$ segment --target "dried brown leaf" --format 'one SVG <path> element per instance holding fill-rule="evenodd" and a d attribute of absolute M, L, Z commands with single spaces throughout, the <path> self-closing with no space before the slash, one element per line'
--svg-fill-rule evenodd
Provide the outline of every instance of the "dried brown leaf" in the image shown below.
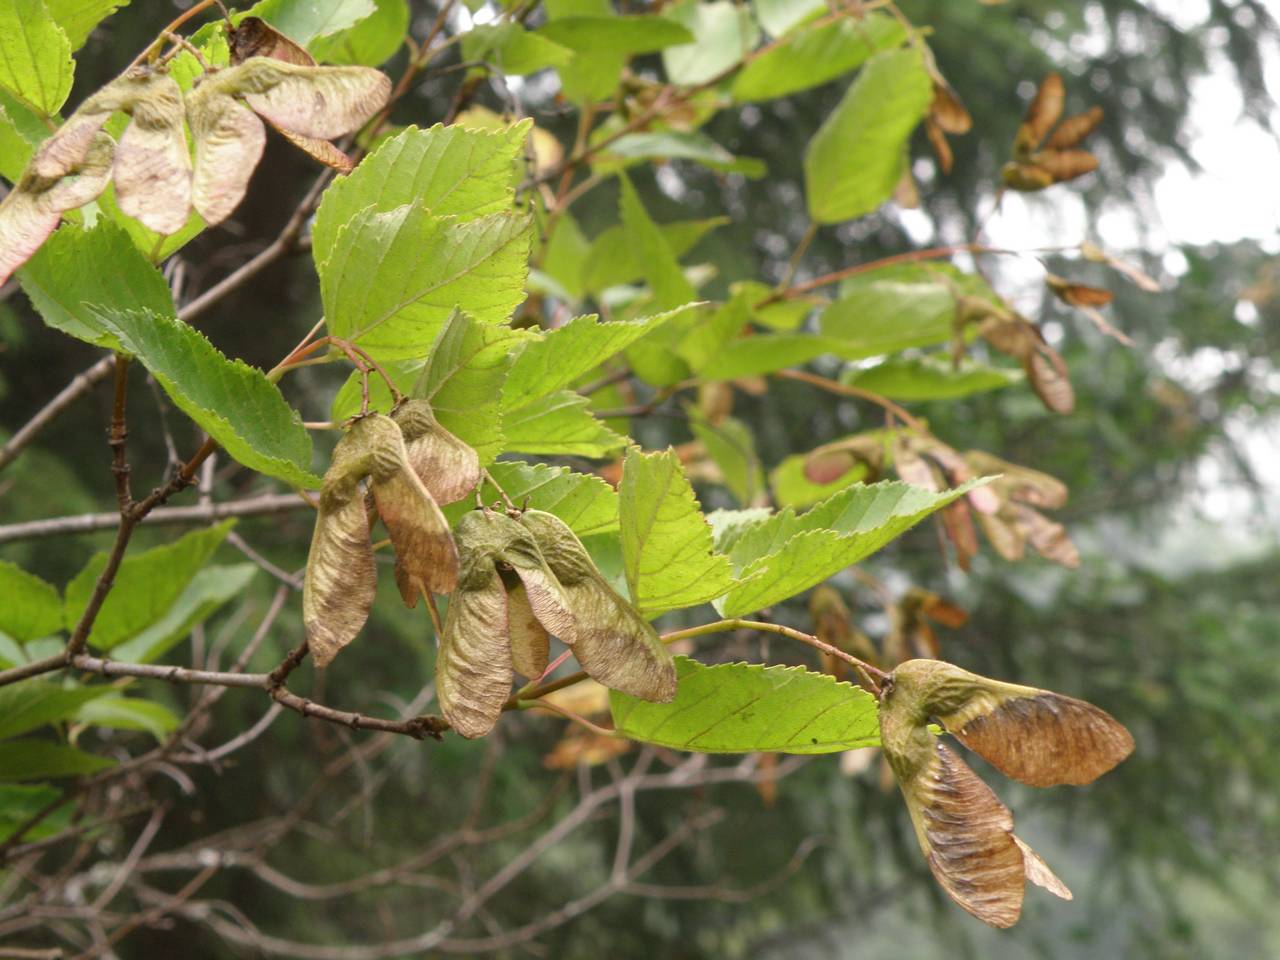
<path fill-rule="evenodd" d="M 210 226 L 220 223 L 230 215 L 243 199 L 250 179 L 264 149 L 266 136 L 262 121 L 248 108 L 207 80 L 187 96 L 188 119 L 195 145 L 195 154 L 192 199 L 195 208 Z"/>
<path fill-rule="evenodd" d="M 117 202 L 121 210 L 155 232 L 165 235 L 174 234 L 186 224 L 191 209 L 192 167 L 185 134 L 185 109 L 180 88 L 168 74 L 152 73 L 136 92 L 131 108 L 132 120 L 123 133 L 116 151 L 113 172 Z"/>
<path fill-rule="evenodd" d="M 402 431 L 411 466 L 439 504 L 448 504 L 460 499 L 472 491 L 480 481 L 481 471 L 478 456 L 475 451 L 440 425 L 434 416 L 429 403 L 420 399 L 409 399 L 395 408 L 391 415 Z"/>
<path fill-rule="evenodd" d="M 530 509 L 521 516 L 521 523 L 529 530 L 568 599 L 575 621 L 575 628 L 568 636 L 560 635 L 570 645 L 584 672 L 608 687 L 649 701 L 670 702 L 676 695 L 676 674 L 673 659 L 649 623 L 603 579 L 573 531 L 555 515 Z"/>
<path fill-rule="evenodd" d="M 1045 144 L 1046 149 L 1057 150 L 1065 150 L 1076 146 L 1101 123 L 1104 114 L 1102 107 L 1094 106 L 1084 112 L 1064 119 Z"/>

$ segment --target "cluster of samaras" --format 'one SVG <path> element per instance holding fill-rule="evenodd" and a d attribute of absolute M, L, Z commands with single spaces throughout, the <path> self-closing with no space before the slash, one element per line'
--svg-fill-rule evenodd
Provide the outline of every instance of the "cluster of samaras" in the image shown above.
<path fill-rule="evenodd" d="M 420 594 L 450 594 L 436 665 L 437 698 L 444 716 L 459 734 L 473 739 L 493 728 L 509 697 L 514 671 L 535 680 L 547 670 L 551 634 L 568 644 L 585 672 L 606 686 L 644 699 L 667 702 L 676 696 L 675 663 L 649 623 L 605 581 L 572 529 L 554 515 L 539 510 L 476 510 L 464 516 L 452 532 L 438 505 L 459 500 L 477 487 L 482 475 L 476 453 L 438 424 L 426 400 L 408 399 L 397 405 L 389 416 L 376 413 L 358 418 L 337 445 L 325 476 L 306 573 L 303 603 L 308 645 L 317 665 L 324 666 L 358 634 L 368 617 L 376 594 L 376 570 L 370 524 L 371 513 L 382 521 L 396 554 L 395 578 L 405 604 L 414 607 Z"/>
<path fill-rule="evenodd" d="M 162 64 L 132 67 L 85 100 L 66 122 L 38 147 L 20 179 L 0 207 L 0 284 L 37 251 L 65 213 L 93 201 L 113 182 L 119 209 L 162 236 L 183 229 L 194 209 L 209 226 L 225 220 L 241 201 L 266 143 L 263 117 L 295 144 L 326 164 L 349 170 L 351 161 L 328 141 L 358 129 L 389 101 L 391 81 L 376 69 L 354 66 L 318 66 L 305 50 L 252 17 L 230 32 L 231 67 L 207 71 L 187 95 Z M 117 111 L 130 117 L 118 143 L 103 127 Z"/>
<path fill-rule="evenodd" d="M 879 719 L 882 746 L 905 799 L 919 843 L 933 874 L 948 895 L 971 914 L 996 927 L 1011 927 L 1019 918 L 1027 879 L 1064 899 L 1072 899 L 1070 891 L 1031 848 L 1014 834 L 1012 813 L 974 772 L 927 727 L 933 720 L 1007 776 L 1036 787 L 1090 783 L 1131 754 L 1135 743 L 1127 730 L 1104 711 L 1088 703 L 1046 690 L 995 681 L 936 660 L 909 660 L 897 666 L 881 692 Z"/>

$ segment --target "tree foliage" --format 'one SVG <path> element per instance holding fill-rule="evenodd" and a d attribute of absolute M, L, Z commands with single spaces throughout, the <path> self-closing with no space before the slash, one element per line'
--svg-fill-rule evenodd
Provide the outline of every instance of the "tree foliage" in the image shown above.
<path fill-rule="evenodd" d="M 935 537 L 931 563 L 981 571 L 995 561 L 1078 567 L 1058 449 L 1027 441 L 1010 450 L 994 416 L 969 430 L 970 411 L 1012 405 L 1080 444 L 1102 389 L 1089 372 L 1135 341 L 1109 304 L 1160 290 L 1144 270 L 1084 237 L 1063 236 L 1045 268 L 1039 314 L 1014 301 L 994 250 L 980 239 L 912 249 L 889 227 L 904 209 L 962 200 L 949 222 L 972 226 L 1011 190 L 1053 197 L 1106 179 L 1108 116 L 1074 74 L 1002 69 L 981 92 L 1022 120 L 986 130 L 965 109 L 954 51 L 971 16 L 838 5 L 690 0 L 642 14 L 575 0 L 493 7 L 474 19 L 446 5 L 424 26 L 402 0 L 268 1 L 198 26 L 204 1 L 166 27 L 147 16 L 145 49 L 66 112 L 81 45 L 120 5 L 31 1 L 0 15 L 0 172 L 12 184 L 0 206 L 0 283 L 68 345 L 101 356 L 71 396 L 113 377 L 108 437 L 116 539 L 57 585 L 18 562 L 0 561 L 0 856 L 40 855 L 77 835 L 68 808 L 97 832 L 113 829 L 107 790 L 147 791 L 131 771 L 217 762 L 271 730 L 245 723 L 211 753 L 193 745 L 222 693 L 255 690 L 271 708 L 387 738 L 400 734 L 464 767 L 480 762 L 458 742 L 569 724 L 546 765 L 613 771 L 563 822 L 575 827 L 603 803 L 633 804 L 636 791 L 751 779 L 770 805 L 795 756 L 838 753 L 855 766 L 883 746 L 882 780 L 899 783 L 921 852 L 943 891 L 970 913 L 1001 929 L 1019 920 L 1025 878 L 1069 900 L 1069 890 L 1013 831 L 1010 811 L 941 738 L 949 734 L 1016 779 L 1037 786 L 1090 783 L 1128 757 L 1135 741 L 1117 719 L 1082 700 L 953 668 L 935 627 L 962 627 L 966 612 L 917 584 L 885 603 L 890 629 L 873 642 L 845 601 L 851 570 L 887 598 L 867 561 Z M 159 819 L 92 911 L 127 900 L 147 918 L 88 928 L 111 943 L 165 915 L 203 925 L 234 946 L 305 957 L 310 937 L 272 940 L 192 899 L 223 861 L 166 901 L 136 873 Z M 386 954 L 503 951 L 572 918 L 592 896 L 504 933 L 480 922 L 495 879 L 417 934 L 396 919 L 380 935 Z M 300 575 L 262 558 L 224 518 L 315 509 Z M 237 292 L 293 254 L 310 264 L 277 325 L 232 337 Z M 798 238 L 764 263 L 732 221 L 745 196 L 775 197 L 788 180 Z M 628 819 L 602 892 L 629 892 L 700 823 L 696 818 L 640 854 Z M 222 268 L 237 231 L 259 223 L 276 194 L 294 206 L 279 235 L 230 272 Z M 764 110 L 784 111 L 802 105 L 785 151 L 746 134 Z M 982 9 L 984 73 L 1025 13 Z M 239 595 L 259 596 L 279 585 L 252 638 L 219 611 Z M 139 415 L 140 368 L 189 425 L 171 434 L 169 418 Z M 390 712 L 367 679 L 388 666 L 422 694 Z M 25 435 L 0 452 L 19 484 L 39 483 Z M 133 467 L 161 439 L 171 462 L 144 496 Z M 311 186 L 278 174 L 267 124 L 295 151 Z M 199 528 L 145 550 L 131 544 L 167 517 Z M 398 622 L 413 644 L 391 658 L 365 635 Z M 747 755 L 736 768 L 687 757 L 648 773 L 670 751 Z M 532 779 L 493 748 L 483 782 Z M 448 107 L 414 99 L 423 77 L 449 86 Z M 738 638 L 735 654 L 694 645 L 721 633 Z M 981 204 L 972 182 L 941 188 L 950 171 L 987 181 Z M 1055 330 L 1066 316 L 1089 334 L 1065 345 Z M 279 548 L 298 560 L 307 538 L 292 527 Z M 672 198 L 698 193 L 686 212 L 715 215 L 669 218 Z M 318 673 L 310 697 L 294 692 L 308 658 Z M 624 776 L 616 758 L 634 742 L 642 756 Z M 201 498 L 185 514 L 169 504 L 196 485 Z M 476 842 L 470 814 L 455 824 L 459 845 Z M 238 548 L 253 564 L 213 563 Z M 209 692 L 175 699 L 175 683 Z M 1124 696 L 1105 701 L 1124 721 Z M 1016 88 L 1036 84 L 1024 110 Z"/>

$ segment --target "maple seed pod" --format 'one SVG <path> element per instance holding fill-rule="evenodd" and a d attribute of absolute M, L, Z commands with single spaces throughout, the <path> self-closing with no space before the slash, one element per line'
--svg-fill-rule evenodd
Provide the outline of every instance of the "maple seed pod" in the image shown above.
<path fill-rule="evenodd" d="M 1109 304 L 1113 298 L 1113 294 L 1108 290 L 1074 282 L 1053 274 L 1046 274 L 1046 284 L 1057 299 L 1071 306 L 1080 307 L 1100 307 Z"/>
<path fill-rule="evenodd" d="M 378 71 L 362 67 L 305 66 L 263 56 L 253 56 L 234 66 L 203 77 L 187 98 L 187 112 L 195 147 L 193 204 L 210 226 L 226 219 L 244 197 L 251 174 L 260 159 L 265 143 L 265 130 L 257 112 L 283 133 L 324 141 L 356 130 L 385 104 L 390 94 L 390 80 Z M 252 111 L 235 99 L 243 98 Z"/>
<path fill-rule="evenodd" d="M 0 204 L 0 286 L 8 281 L 9 277 L 35 253 L 57 226 L 64 212 L 80 207 L 96 198 L 106 187 L 109 181 L 115 142 L 107 133 L 96 133 L 82 160 L 65 175 L 54 179 L 41 178 L 29 168 Z"/>
<path fill-rule="evenodd" d="M 252 111 L 206 79 L 186 97 L 188 120 L 195 148 L 192 195 L 193 206 L 210 227 L 220 223 L 232 213 L 244 197 L 252 174 L 265 148 L 266 135 L 263 123 Z"/>
<path fill-rule="evenodd" d="M 450 593 L 457 584 L 459 560 L 448 524 L 435 501 L 411 467 L 399 427 L 391 418 L 381 414 L 372 414 L 357 421 L 350 430 L 360 435 L 371 452 L 370 486 L 380 518 L 387 530 L 396 554 L 395 578 L 405 604 L 414 607 L 421 592 Z"/>
<path fill-rule="evenodd" d="M 356 66 L 304 66 L 268 57 L 255 56 L 216 75 L 213 80 L 222 92 L 242 97 L 254 111 L 277 127 L 303 136 L 329 140 L 355 131 L 387 103 L 391 89 L 390 78 L 375 69 Z"/>
<path fill-rule="evenodd" d="M 532 621 L 536 621 L 535 636 L 551 632 L 564 639 L 575 630 L 575 620 L 561 587 L 528 532 L 515 519 L 487 510 L 467 514 L 458 522 L 455 533 L 460 565 L 458 585 L 449 602 L 436 666 L 437 696 L 443 714 L 463 737 L 474 738 L 487 734 L 496 723 L 509 693 L 515 664 L 532 673 L 540 674 L 546 665 L 536 652 L 523 647 L 518 654 L 513 648 L 513 622 L 517 641 L 524 643 Z M 507 578 L 519 582 L 521 590 L 508 592 Z"/>
<path fill-rule="evenodd" d="M 1045 148 L 1049 150 L 1065 150 L 1076 146 L 1099 125 L 1104 115 L 1103 108 L 1094 105 L 1084 112 L 1065 119 L 1062 122 L 1045 143 Z"/>
<path fill-rule="evenodd" d="M 459 584 L 449 600 L 435 668 L 437 701 L 444 716 L 458 734 L 470 740 L 486 735 L 497 722 L 510 691 L 513 675 L 508 632 L 507 592 L 496 568 L 495 543 L 476 528 L 474 518 L 482 515 L 475 513 L 464 516 L 455 529 L 460 563 Z"/>
<path fill-rule="evenodd" d="M 1013 819 L 1009 810 L 963 761 L 929 732 L 930 704 L 927 691 L 912 681 L 911 665 L 938 661 L 909 661 L 896 669 L 882 692 L 879 720 L 884 754 L 903 795 L 920 846 L 933 875 L 947 894 L 966 911 L 994 927 L 1007 928 L 1018 922 L 1027 879 L 1065 899 L 1071 899 L 1071 892 L 1051 871 L 1042 859 L 1013 833 Z"/>
<path fill-rule="evenodd" d="M 1072 150 L 1060 151 L 1046 150 L 1036 154 L 1031 158 L 1032 164 L 1048 172 L 1055 183 L 1066 182 L 1096 170 L 1098 166 L 1098 160 L 1093 154 L 1083 150 Z"/>
<path fill-rule="evenodd" d="M 185 134 L 185 109 L 181 91 L 176 81 L 167 74 L 150 71 L 133 81 L 136 85 L 130 110 L 132 119 L 122 135 L 116 150 L 113 174 L 117 201 L 121 211 L 136 219 L 149 229 L 164 235 L 176 234 L 186 223 L 191 209 L 192 167 Z M 136 71 L 129 71 L 125 79 L 131 79 Z"/>
<path fill-rule="evenodd" d="M 409 398 L 392 410 L 391 416 L 402 432 L 411 466 L 439 504 L 450 504 L 469 494 L 480 483 L 481 471 L 478 454 L 438 423 L 427 400 Z"/>
<path fill-rule="evenodd" d="M 367 514 L 359 482 L 369 471 L 372 458 L 365 439 L 360 433 L 348 433 L 338 442 L 322 485 L 319 507 L 305 574 L 303 594 L 303 616 L 308 646 L 317 667 L 327 666 L 341 650 L 355 638 L 368 618 L 376 594 L 376 572 Z"/>
<path fill-rule="evenodd" d="M 227 27 L 227 35 L 231 64 L 237 65 L 255 56 L 267 57 L 303 66 L 313 66 L 317 63 L 307 50 L 272 27 L 258 16 L 246 16 L 236 25 Z"/>
<path fill-rule="evenodd" d="M 993 680 L 940 661 L 916 660 L 899 665 L 892 674 L 895 693 L 904 692 L 922 715 L 936 719 L 944 728 L 1006 775 L 1033 786 L 1089 783 L 1113 768 L 1133 751 L 1134 742 L 1128 731 L 1106 712 L 1084 701 L 1045 690 Z"/>
<path fill-rule="evenodd" d="M 674 661 L 650 624 L 610 586 L 595 566 L 585 548 L 569 526 L 553 514 L 537 510 L 525 510 L 519 521 L 530 532 L 566 595 L 577 625 L 569 635 L 560 634 L 588 675 L 608 687 L 648 701 L 669 702 L 675 698 L 677 682 Z"/>
<path fill-rule="evenodd" d="M 1034 98 L 1029 105 L 1015 143 L 1015 156 L 1019 156 L 1020 150 L 1027 149 L 1034 150 L 1044 139 L 1061 116 L 1065 101 L 1065 89 L 1061 76 L 1055 72 L 1047 75 L 1041 83 Z"/>
<path fill-rule="evenodd" d="M 238 25 L 227 30 L 231 64 L 237 65 L 255 56 L 266 57 L 301 66 L 316 66 L 316 61 L 304 48 L 257 17 L 245 17 Z M 327 140 L 300 135 L 276 126 L 277 131 L 293 144 L 319 162 L 344 172 L 350 172 L 354 167 L 353 160 Z"/>
<path fill-rule="evenodd" d="M 1001 178 L 1004 184 L 1011 189 L 1023 192 L 1034 192 L 1045 189 L 1052 185 L 1055 181 L 1053 174 L 1046 169 L 1035 164 L 1010 162 L 1005 164 L 1001 171 Z"/>

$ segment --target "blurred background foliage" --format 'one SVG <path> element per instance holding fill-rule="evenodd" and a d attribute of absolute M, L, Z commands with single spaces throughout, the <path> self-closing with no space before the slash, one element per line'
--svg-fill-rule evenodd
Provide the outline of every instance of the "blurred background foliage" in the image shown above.
<path fill-rule="evenodd" d="M 1011 932 L 991 932 L 948 904 L 927 875 L 896 790 L 882 789 L 876 763 L 850 776 L 833 757 L 808 762 L 769 792 L 742 785 L 645 794 L 637 807 L 638 830 L 656 840 L 712 803 L 728 815 L 654 869 L 652 883 L 769 886 L 758 898 L 612 899 L 540 941 L 550 957 L 1079 957 L 1224 958 L 1280 956 L 1280 761 L 1270 741 L 1280 722 L 1275 653 L 1280 646 L 1276 407 L 1280 391 L 1280 268 L 1274 239 L 1189 248 L 1149 236 L 1146 249 L 1126 251 L 1167 288 L 1148 295 L 1115 280 L 1114 321 L 1137 341 L 1127 350 L 1044 302 L 1018 305 L 1042 321 L 1071 368 L 1079 404 L 1069 418 L 1048 414 L 1024 387 L 911 407 L 956 449 L 979 448 L 1059 476 L 1073 491 L 1064 519 L 1083 552 L 1080 569 L 1066 572 L 1037 559 L 1012 567 L 985 549 L 967 575 L 947 567 L 928 524 L 864 566 L 893 599 L 912 583 L 938 592 L 971 612 L 966 627 L 940 630 L 943 657 L 978 671 L 1088 697 L 1132 728 L 1139 749 L 1118 771 L 1088 788 L 1035 793 L 987 775 L 1018 816 L 1019 828 L 1077 892 L 1071 907 L 1029 892 L 1024 921 Z M 904 0 L 912 21 L 931 24 L 939 64 L 975 118 L 974 133 L 954 140 L 955 171 L 942 177 L 921 140 L 914 151 L 924 207 L 909 219 L 888 212 L 818 233 L 800 276 L 968 235 L 991 208 L 997 174 L 1033 85 L 1051 68 L 1066 76 L 1070 110 L 1101 104 L 1107 120 L 1091 142 L 1103 160 L 1099 176 L 1030 201 L 1048 222 L 1067 191 L 1080 195 L 1090 216 L 1117 209 L 1150 223 L 1154 180 L 1171 162 L 1191 164 L 1190 86 L 1210 73 L 1238 85 L 1248 116 L 1268 126 L 1275 110 L 1262 76 L 1280 36 L 1264 2 L 1204 0 L 1198 27 L 1171 20 L 1170 3 Z M 373 766 L 347 775 L 345 793 L 315 797 L 308 817 L 329 830 L 293 834 L 270 853 L 275 867 L 315 884 L 339 880 L 459 826 L 480 794 L 486 819 L 518 817 L 545 803 L 571 805 L 574 779 L 543 767 L 562 725 L 536 716 L 503 724 L 494 743 L 397 744 Z M 802 95 L 724 112 L 707 131 L 735 153 L 764 159 L 769 175 L 750 182 L 679 163 L 634 178 L 656 221 L 729 216 L 686 260 L 715 266 L 714 294 L 740 279 L 778 280 L 805 226 L 799 149 L 843 92 L 839 82 Z M 308 793 L 316 765 L 345 754 L 346 733 L 288 715 L 222 770 L 195 769 L 194 794 L 166 781 L 152 787 L 176 806 L 166 830 L 173 849 L 295 806 Z M 105 441 L 109 390 L 71 409 L 2 479 L 0 523 L 113 508 Z M 319 315 L 309 258 L 274 265 L 200 324 L 225 351 L 266 365 L 287 350 Z M 412 916 L 433 893 L 354 895 L 329 905 L 270 897 L 251 873 L 224 871 L 209 886 L 211 897 L 253 905 L 261 927 L 314 941 L 353 942 L 378 935 L 386 915 Z M 314 173 L 302 155 L 273 140 L 236 225 L 204 235 L 186 252 L 187 283 L 198 290 L 271 238 Z M 0 305 L 0 386 L 6 427 L 19 425 L 97 353 L 44 327 L 19 297 Z M 329 680 L 340 703 L 404 703 L 430 674 L 432 656 L 422 619 L 383 596 L 358 657 Z M 738 394 L 735 414 L 751 426 L 765 469 L 824 440 L 882 424 L 875 410 L 782 381 L 759 399 Z M 519 925 L 608 875 L 614 826 L 605 820 L 577 830 L 491 904 L 494 923 Z M 163 18 L 151 3 L 135 3 L 110 20 L 82 52 L 73 102 L 111 77 Z M 0 554 L 55 582 L 65 582 L 110 535 L 5 544 Z M 311 520 L 300 513 L 241 523 L 244 539 L 285 570 L 302 566 Z M 121 956 L 168 956 L 178 934 L 190 956 L 235 955 L 209 932 L 181 925 L 176 933 L 137 933 Z M 892 627 L 877 591 L 850 576 L 836 579 L 862 628 L 878 639 Z M 458 79 L 429 76 L 397 110 L 417 120 L 445 117 Z M 231 694 L 220 702 L 210 743 L 232 737 L 263 715 L 259 699 Z M 538 123 L 570 142 L 574 119 L 533 82 L 521 96 Z M 307 417 L 323 418 L 336 374 L 326 368 L 290 383 Z M 519 836 L 457 855 L 461 872 L 486 876 L 527 841 Z M 574 211 L 589 236 L 615 221 L 616 193 L 609 185 L 581 199 Z M 160 432 L 133 431 L 135 476 L 156 476 L 168 457 Z M 649 446 L 692 438 L 683 419 L 662 417 L 637 427 Z M 737 638 L 698 651 L 708 660 L 762 655 L 758 642 Z M 244 622 L 227 614 L 205 626 L 205 642 L 239 644 Z M 287 618 L 259 657 L 267 669 L 302 633 Z M 134 391 L 133 423 L 154 422 L 159 395 Z M 809 624 L 803 601 L 773 611 L 781 622 Z M 266 607 L 271 585 L 258 577 L 247 622 Z M 190 449 L 189 424 L 168 412 L 179 450 Z M 504 99 L 486 84 L 476 101 L 501 110 Z M 722 489 L 706 487 L 703 504 L 729 505 Z M 170 539 L 167 531 L 144 529 L 142 546 Z M 190 691 L 156 690 L 180 708 Z M 352 797 L 377 785 L 376 800 L 353 806 Z M 776 660 L 799 655 L 775 644 L 763 653 Z M 1019 281 L 993 265 L 996 286 Z M 429 21 L 435 10 L 414 2 L 415 16 Z M 808 854 L 782 877 L 798 848 Z"/>

